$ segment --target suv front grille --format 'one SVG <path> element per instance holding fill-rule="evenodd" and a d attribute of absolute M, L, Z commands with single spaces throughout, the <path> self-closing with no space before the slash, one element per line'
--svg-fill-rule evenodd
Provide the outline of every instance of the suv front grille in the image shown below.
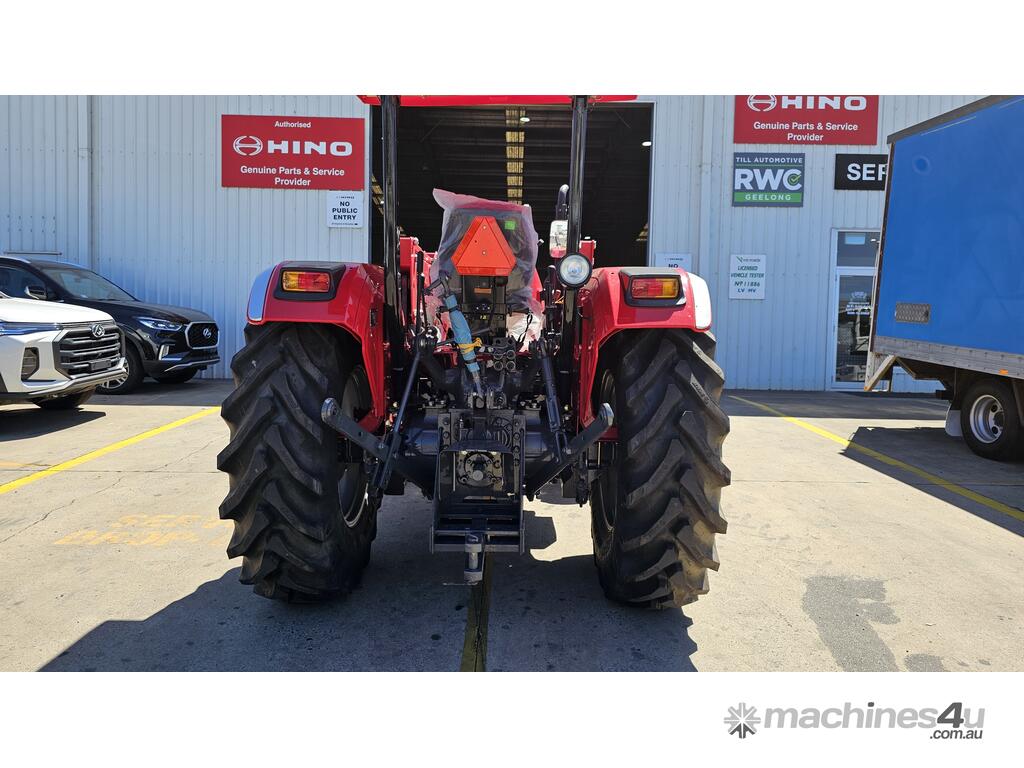
<path fill-rule="evenodd" d="M 68 328 L 58 343 L 58 368 L 70 378 L 91 374 L 116 366 L 122 355 L 122 333 L 115 324 L 100 323 Z M 98 337 L 93 329 L 99 329 Z"/>
<path fill-rule="evenodd" d="M 211 322 L 197 322 L 189 325 L 186 332 L 186 338 L 190 347 L 195 348 L 206 348 L 215 347 L 218 342 L 218 328 L 216 324 Z"/>

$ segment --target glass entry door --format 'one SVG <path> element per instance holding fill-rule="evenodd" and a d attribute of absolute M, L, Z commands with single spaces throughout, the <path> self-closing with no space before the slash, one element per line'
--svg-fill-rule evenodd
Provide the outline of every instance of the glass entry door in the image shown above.
<path fill-rule="evenodd" d="M 832 352 L 830 356 L 831 386 L 838 389 L 860 389 L 865 381 L 870 333 L 878 233 L 874 231 L 841 231 L 837 232 L 834 240 L 835 276 L 832 291 Z"/>
<path fill-rule="evenodd" d="M 874 278 L 873 271 L 862 274 L 836 274 L 837 310 L 835 332 L 835 346 L 834 385 L 862 385 L 865 380 L 869 337 L 871 328 L 872 293 Z"/>

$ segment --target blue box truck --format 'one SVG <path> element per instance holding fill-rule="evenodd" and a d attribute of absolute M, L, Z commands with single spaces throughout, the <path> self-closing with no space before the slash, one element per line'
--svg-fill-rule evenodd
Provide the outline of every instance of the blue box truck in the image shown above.
<path fill-rule="evenodd" d="M 891 135 L 884 223 L 878 256 L 866 389 L 871 391 L 898 363 L 915 378 L 940 380 L 945 388 L 938 394 L 951 402 L 945 428 L 952 436 L 961 436 L 975 453 L 990 459 L 1007 460 L 1024 454 L 1024 97 L 988 97 Z"/>

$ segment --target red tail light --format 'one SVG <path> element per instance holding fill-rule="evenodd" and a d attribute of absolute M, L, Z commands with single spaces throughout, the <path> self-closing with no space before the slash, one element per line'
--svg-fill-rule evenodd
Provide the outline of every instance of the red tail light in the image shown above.
<path fill-rule="evenodd" d="M 629 294 L 631 298 L 641 300 L 669 300 L 678 299 L 680 295 L 681 283 L 678 277 L 672 276 L 670 277 L 633 277 L 629 283 Z"/>
<path fill-rule="evenodd" d="M 328 293 L 331 287 L 330 274 L 326 272 L 290 270 L 284 270 L 282 274 L 282 290 L 291 292 Z"/>

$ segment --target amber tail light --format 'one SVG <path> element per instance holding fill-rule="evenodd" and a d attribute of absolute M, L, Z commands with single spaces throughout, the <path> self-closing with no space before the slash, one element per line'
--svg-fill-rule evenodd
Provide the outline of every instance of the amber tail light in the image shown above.
<path fill-rule="evenodd" d="M 326 272 L 290 270 L 282 271 L 282 290 L 290 292 L 329 293 L 331 286 L 330 274 Z"/>
<path fill-rule="evenodd" d="M 637 300 L 671 300 L 678 299 L 681 294 L 681 280 L 675 276 L 669 277 L 635 277 L 630 280 L 628 289 L 630 297 Z"/>

